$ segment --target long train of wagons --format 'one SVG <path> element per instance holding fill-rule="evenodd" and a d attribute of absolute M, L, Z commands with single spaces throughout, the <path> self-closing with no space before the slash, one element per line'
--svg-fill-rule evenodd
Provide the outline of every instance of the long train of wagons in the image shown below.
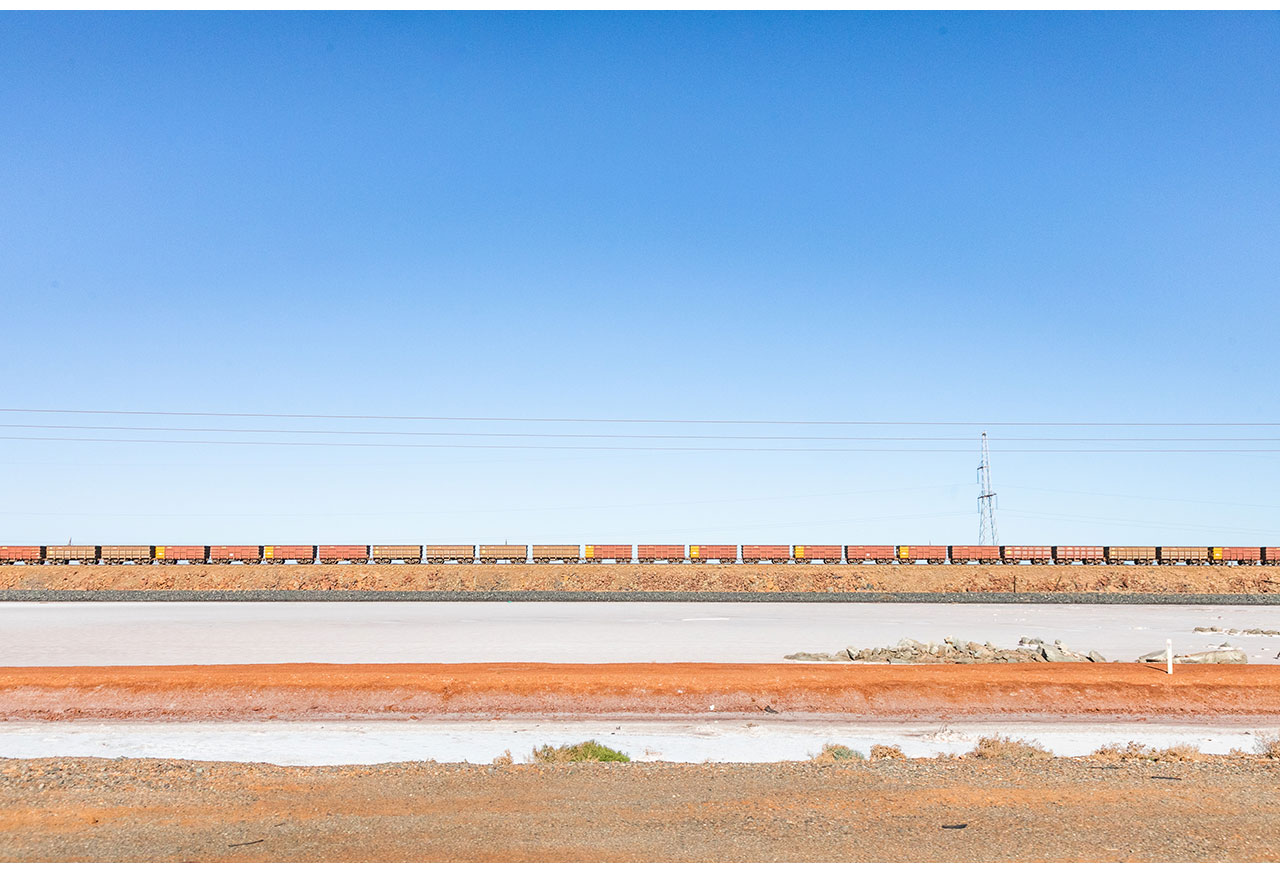
<path fill-rule="evenodd" d="M 1280 565 L 1280 547 L 1096 546 L 997 546 L 889 545 L 867 546 L 811 545 L 640 545 L 281 545 L 201 546 L 197 545 L 135 546 L 109 545 L 0 546 L 0 564 L 232 564 L 297 564 L 483 563 L 659 563 L 795 563 L 958 564 L 1188 564 Z"/>

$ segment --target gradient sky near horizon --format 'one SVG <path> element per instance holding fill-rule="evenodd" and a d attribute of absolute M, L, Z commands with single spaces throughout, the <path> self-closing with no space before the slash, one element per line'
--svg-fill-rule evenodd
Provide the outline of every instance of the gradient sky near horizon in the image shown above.
<path fill-rule="evenodd" d="M 5 304 L 0 408 L 435 417 L 916 422 L 880 425 L 227 418 L 0 412 L 0 540 L 10 542 L 974 542 L 979 433 L 989 431 L 1001 540 L 1007 543 L 1280 543 L 1280 420 L 1275 363 L 1280 301 L 1280 14 L 796 13 L 0 14 L 0 282 Z M 1172 422 L 1176 427 L 1018 426 L 1044 422 Z"/>

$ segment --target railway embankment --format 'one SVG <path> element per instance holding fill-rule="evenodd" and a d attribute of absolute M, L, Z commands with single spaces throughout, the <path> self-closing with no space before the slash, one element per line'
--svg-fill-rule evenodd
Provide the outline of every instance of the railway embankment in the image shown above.
<path fill-rule="evenodd" d="M 790 595 L 820 600 L 822 595 L 846 595 L 870 599 L 877 595 L 951 595 L 1008 599 L 1048 597 L 1191 597 L 1207 595 L 1280 601 L 1280 566 L 891 565 L 713 565 L 502 565 L 360 565 L 232 565 L 0 565 L 0 599 L 40 599 L 40 593 L 109 592 L 251 592 L 255 594 L 355 593 L 500 595 L 505 592 L 597 595 L 603 600 L 612 595 L 759 595 L 764 599 Z"/>

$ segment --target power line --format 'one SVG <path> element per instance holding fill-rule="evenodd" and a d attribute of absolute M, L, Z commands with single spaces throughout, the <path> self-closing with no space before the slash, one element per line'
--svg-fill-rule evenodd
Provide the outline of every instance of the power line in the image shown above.
<path fill-rule="evenodd" d="M 390 448 L 526 450 L 649 452 L 754 452 L 777 453 L 913 453 L 966 454 L 972 451 L 961 448 L 884 447 L 814 447 L 810 446 L 778 447 L 746 446 L 614 446 L 586 445 L 409 443 L 343 442 L 331 441 L 193 440 L 138 438 L 30 436 L 0 436 L 2 441 L 49 442 L 238 446 Z M 1006 454 L 1277 454 L 1280 449 L 1176 448 L 1044 448 L 1040 449 L 1005 449 Z"/>
<path fill-rule="evenodd" d="M 0 423 L 0 429 L 138 432 L 265 434 L 286 435 L 519 438 L 594 439 L 639 439 L 656 440 L 679 439 L 704 440 L 899 442 L 969 442 L 971 437 L 816 435 L 702 434 L 570 433 L 430 431 L 342 430 L 321 429 L 189 427 L 131 425 L 87 425 Z M 1164 443 L 1278 443 L 1280 437 L 996 437 L 997 443 L 1099 443 L 1122 442 Z"/>
<path fill-rule="evenodd" d="M 573 423 L 705 424 L 710 425 L 733 424 L 761 425 L 902 426 L 1025 427 L 1280 427 L 1280 422 L 1223 422 L 1055 421 L 938 421 L 723 419 L 658 418 L 522 417 L 476 416 L 427 416 L 393 415 L 187 411 L 73 409 L 43 408 L 0 408 L 0 413 L 149 416 L 349 420 L 458 421 Z"/>

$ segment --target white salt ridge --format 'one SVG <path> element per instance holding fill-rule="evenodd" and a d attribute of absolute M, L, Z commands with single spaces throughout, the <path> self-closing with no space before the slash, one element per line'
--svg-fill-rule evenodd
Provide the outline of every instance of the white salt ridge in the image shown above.
<path fill-rule="evenodd" d="M 537 745 L 576 743 L 591 738 L 624 752 L 637 761 L 701 762 L 767 762 L 807 760 L 827 743 L 840 743 L 866 755 L 873 744 L 898 745 L 910 758 L 969 752 L 981 737 L 996 735 L 1035 742 L 1061 756 L 1084 756 L 1107 744 L 1135 741 L 1158 748 L 1188 744 L 1210 754 L 1226 754 L 1234 749 L 1256 752 L 1260 742 L 1280 736 L 1280 721 L 1230 726 L 1129 723 L 1052 724 L 984 723 L 841 725 L 827 721 L 749 722 L 736 719 L 610 722 L 598 721 L 544 722 L 510 720 L 475 722 L 180 723 L 0 723 L 0 757 L 21 758 L 68 756 L 190 759 L 301 765 L 373 764 L 432 759 L 441 762 L 488 763 L 509 749 L 518 763 Z"/>
<path fill-rule="evenodd" d="M 1275 663 L 1280 638 L 1193 632 L 1196 627 L 1280 628 L 1280 606 L 1194 606 L 791 603 L 355 603 L 0 603 L 0 666 L 79 666 L 258 663 L 432 663 L 530 661 L 558 663 L 667 662 L 770 663 L 796 651 L 824 652 L 892 645 L 904 638 L 940 642 L 947 636 L 1013 648 L 1022 636 L 1061 641 L 1078 652 L 1095 649 L 1112 660 L 1133 660 L 1172 641 L 1178 653 L 1203 651 L 1225 642 L 1243 648 L 1251 663 Z"/>

